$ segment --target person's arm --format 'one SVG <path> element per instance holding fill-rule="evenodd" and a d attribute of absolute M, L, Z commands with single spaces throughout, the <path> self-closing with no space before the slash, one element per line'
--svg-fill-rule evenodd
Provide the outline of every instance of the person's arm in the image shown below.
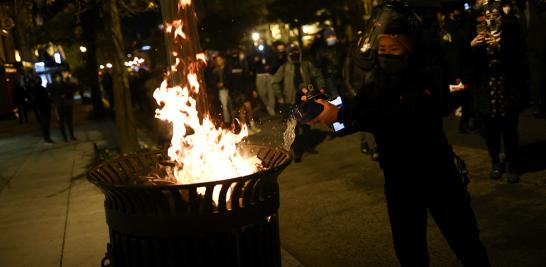
<path fill-rule="evenodd" d="M 309 122 L 310 124 L 323 123 L 327 125 L 331 125 L 335 122 L 339 122 L 344 124 L 346 128 L 344 131 L 345 135 L 359 131 L 365 131 L 372 132 L 376 124 L 376 113 L 373 108 L 377 105 L 370 93 L 373 87 L 373 84 L 367 84 L 358 92 L 354 103 L 346 103 L 347 105 L 341 108 L 338 108 L 325 100 L 320 99 L 315 101 L 325 106 L 322 113 L 314 119 Z"/>

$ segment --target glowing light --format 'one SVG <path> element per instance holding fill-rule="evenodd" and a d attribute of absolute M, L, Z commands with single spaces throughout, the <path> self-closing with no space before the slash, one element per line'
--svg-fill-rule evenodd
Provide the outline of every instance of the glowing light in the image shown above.
<path fill-rule="evenodd" d="M 260 38 L 260 34 L 257 32 L 253 32 L 251 36 L 252 40 L 255 42 L 259 40 Z"/>
<path fill-rule="evenodd" d="M 15 50 L 15 58 L 16 62 L 21 62 L 21 59 L 20 54 L 18 50 Z"/>
<path fill-rule="evenodd" d="M 38 72 L 44 72 L 45 70 L 45 63 L 43 62 L 36 62 L 34 65 L 35 71 Z"/>
<path fill-rule="evenodd" d="M 258 46 L 258 50 L 260 51 L 264 51 L 264 47 L 265 48 L 263 44 L 261 44 Z"/>
<path fill-rule="evenodd" d="M 106 67 L 108 68 L 112 68 L 112 64 L 110 63 L 106 63 Z"/>
<path fill-rule="evenodd" d="M 80 46 L 79 48 L 82 53 L 86 53 L 87 52 L 87 48 L 84 46 Z"/>
<path fill-rule="evenodd" d="M 152 48 L 151 47 L 150 45 L 145 45 L 141 47 L 141 50 L 144 51 L 148 51 Z"/>
<path fill-rule="evenodd" d="M 63 63 L 62 62 L 61 54 L 59 52 L 55 52 L 54 55 L 54 59 L 55 63 L 59 64 Z"/>
<path fill-rule="evenodd" d="M 104 69 L 105 67 L 105 66 L 101 64 L 99 67 L 100 69 Z"/>

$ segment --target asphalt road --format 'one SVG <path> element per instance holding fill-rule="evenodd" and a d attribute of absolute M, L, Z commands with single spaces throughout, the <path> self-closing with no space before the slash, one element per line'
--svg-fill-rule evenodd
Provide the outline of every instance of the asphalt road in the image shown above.
<path fill-rule="evenodd" d="M 293 255 L 305 266 L 399 266 L 392 248 L 392 240 L 383 191 L 383 176 L 378 164 L 359 151 L 359 134 L 330 140 L 328 128 L 313 128 L 313 138 L 316 142 L 319 155 L 304 155 L 303 163 L 293 163 L 280 175 L 281 197 L 280 219 L 282 246 Z M 534 120 L 526 112 L 522 117 L 520 127 L 522 168 L 524 172 L 520 184 L 508 185 L 505 179 L 494 181 L 488 179 L 490 164 L 483 140 L 477 135 L 464 135 L 457 133 L 457 118 L 448 118 L 445 122 L 446 132 L 457 153 L 465 159 L 471 174 L 470 192 L 474 209 L 480 225 L 481 235 L 489 254 L 493 266 L 544 266 L 546 261 L 546 156 L 543 152 L 546 148 L 546 120 Z M 433 221 L 429 218 L 428 242 L 431 266 L 461 266 L 449 248 Z M 277 121 L 263 122 L 264 133 L 252 139 L 256 142 L 278 145 L 278 135 L 286 127 Z"/>

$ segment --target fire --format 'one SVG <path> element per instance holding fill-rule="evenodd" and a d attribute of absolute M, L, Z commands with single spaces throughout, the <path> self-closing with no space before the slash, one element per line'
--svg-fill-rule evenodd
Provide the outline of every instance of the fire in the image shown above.
<path fill-rule="evenodd" d="M 168 151 L 168 155 L 172 161 L 177 162 L 173 172 L 178 183 L 183 184 L 199 183 L 233 178 L 248 175 L 259 171 L 261 167 L 261 162 L 256 155 L 244 155 L 237 149 L 237 145 L 242 142 L 248 135 L 248 129 L 246 125 L 242 126 L 239 133 L 216 127 L 208 114 L 199 114 L 195 97 L 200 93 L 204 93 L 198 76 L 199 68 L 205 64 L 205 55 L 201 53 L 197 54 L 193 59 L 178 57 L 180 53 L 174 51 L 170 54 L 176 57 L 176 61 L 171 68 L 171 72 L 176 72 L 179 65 L 185 67 L 185 85 L 177 85 L 169 87 L 167 80 L 163 81 L 159 88 L 155 90 L 153 96 L 160 108 L 156 109 L 156 118 L 170 122 L 172 126 L 172 134 L 171 145 Z M 183 31 L 183 20 L 175 20 L 170 23 L 166 23 L 166 32 L 172 34 L 174 29 L 174 42 L 190 41 Z M 188 0 L 181 0 L 182 8 L 192 3 Z M 183 40 L 175 37 L 181 36 Z"/>

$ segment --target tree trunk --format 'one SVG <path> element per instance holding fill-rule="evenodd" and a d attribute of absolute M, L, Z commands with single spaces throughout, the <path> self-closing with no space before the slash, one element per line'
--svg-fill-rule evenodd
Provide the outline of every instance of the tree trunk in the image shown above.
<path fill-rule="evenodd" d="M 15 8 L 15 36 L 16 46 L 19 51 L 21 59 L 28 62 L 33 62 L 33 55 L 31 49 L 31 44 L 30 39 L 32 32 L 33 27 L 32 6 L 32 1 L 15 1 L 14 10 Z"/>
<path fill-rule="evenodd" d="M 98 73 L 98 64 L 96 56 L 96 29 L 98 21 L 97 22 L 98 13 L 97 6 L 93 6 L 82 15 L 82 26 L 84 38 L 84 44 L 87 49 L 85 55 L 85 63 L 86 71 L 91 92 L 91 97 L 94 117 L 98 117 L 104 113 L 104 107 L 102 101 L 102 95 L 100 89 Z"/>
<path fill-rule="evenodd" d="M 104 27 L 110 38 L 105 38 L 110 42 L 108 46 L 110 48 L 108 57 L 111 61 L 112 66 L 112 75 L 114 95 L 115 104 L 114 108 L 117 128 L 118 132 L 118 143 L 122 153 L 130 153 L 138 150 L 138 143 L 137 134 L 131 99 L 131 94 L 129 86 L 127 72 L 124 65 L 124 46 L 120 23 L 120 19 L 117 7 L 118 0 L 107 0 L 103 2 L 104 16 Z"/>
<path fill-rule="evenodd" d="M 190 5 L 179 8 L 180 1 L 176 0 L 160 0 L 162 15 L 165 27 L 169 23 L 171 23 L 176 20 L 181 20 L 186 38 L 182 38 L 173 32 L 165 34 L 166 47 L 170 66 L 172 66 L 178 57 L 181 61 L 176 72 L 171 72 L 169 76 L 171 85 L 175 84 L 184 86 L 189 85 L 186 76 L 190 69 L 197 74 L 201 88 L 198 95 L 194 96 L 197 100 L 197 108 L 201 116 L 208 112 L 207 97 L 202 68 L 203 64 L 196 59 L 196 55 L 202 51 L 200 45 L 198 30 L 198 21 L 194 6 L 200 3 L 193 3 Z M 179 56 L 172 56 L 174 52 Z"/>

